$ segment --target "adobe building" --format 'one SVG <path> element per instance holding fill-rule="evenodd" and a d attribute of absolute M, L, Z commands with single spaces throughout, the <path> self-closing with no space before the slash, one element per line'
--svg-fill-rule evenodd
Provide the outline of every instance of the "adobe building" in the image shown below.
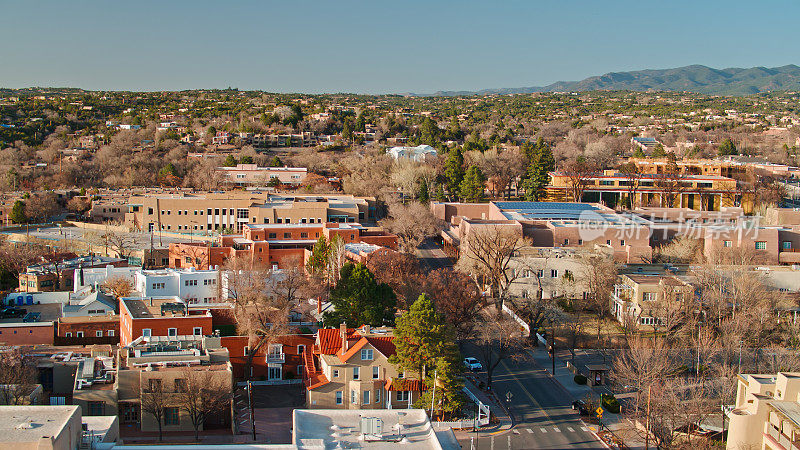
<path fill-rule="evenodd" d="M 120 345 L 125 346 L 129 344 L 139 337 L 169 337 L 176 338 L 180 336 L 204 336 L 213 334 L 212 325 L 213 318 L 210 311 L 204 308 L 190 309 L 188 304 L 177 297 L 129 297 L 120 299 Z"/>

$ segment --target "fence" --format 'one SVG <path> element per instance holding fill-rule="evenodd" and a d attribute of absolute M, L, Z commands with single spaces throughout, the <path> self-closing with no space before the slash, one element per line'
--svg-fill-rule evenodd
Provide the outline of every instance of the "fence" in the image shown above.
<path fill-rule="evenodd" d="M 502 304 L 502 310 L 506 313 L 515 321 L 527 332 L 527 336 L 530 336 L 531 332 L 529 325 L 516 314 L 512 309 L 507 306 L 504 301 Z"/>
<path fill-rule="evenodd" d="M 462 390 L 467 396 L 477 404 L 478 408 L 477 426 L 484 426 L 489 424 L 490 420 L 490 410 L 489 406 L 485 404 L 474 394 L 465 386 Z M 474 426 L 474 419 L 468 419 L 471 423 L 470 427 Z M 452 426 L 453 429 L 458 427 Z M 463 420 L 458 422 L 463 422 Z"/>

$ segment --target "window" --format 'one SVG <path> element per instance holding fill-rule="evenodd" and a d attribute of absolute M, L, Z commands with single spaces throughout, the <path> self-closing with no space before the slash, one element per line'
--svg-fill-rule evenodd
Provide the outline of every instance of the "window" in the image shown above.
<path fill-rule="evenodd" d="M 723 240 L 723 247 L 732 247 L 732 241 L 730 240 Z"/>
<path fill-rule="evenodd" d="M 185 286 L 197 286 L 197 280 L 185 280 Z"/>
<path fill-rule="evenodd" d="M 194 327 L 193 330 L 193 335 L 198 336 L 202 335 L 202 327 Z"/>
<path fill-rule="evenodd" d="M 379 403 L 381 400 L 381 390 L 379 389 L 375 389 L 375 403 Z"/>
<path fill-rule="evenodd" d="M 156 392 L 161 390 L 162 386 L 162 380 L 160 379 L 150 379 L 149 382 L 149 388 L 150 392 Z"/>
<path fill-rule="evenodd" d="M 165 283 L 152 283 L 152 289 L 157 290 L 166 288 L 165 287 Z M 189 262 L 191 261 L 186 261 Z"/>
<path fill-rule="evenodd" d="M 373 360 L 373 350 L 371 349 L 362 349 L 361 352 L 361 359 L 370 361 Z"/>
<path fill-rule="evenodd" d="M 304 353 L 305 349 L 305 345 L 298 345 L 297 348 L 297 353 L 298 355 L 302 355 Z"/>
<path fill-rule="evenodd" d="M 785 250 L 792 249 L 792 242 L 790 241 L 783 241 L 781 245 L 782 249 L 787 249 Z"/>
<path fill-rule="evenodd" d="M 582 245 L 583 244 L 583 240 L 582 239 L 578 239 L 578 245 Z"/>
<path fill-rule="evenodd" d="M 362 396 L 362 404 L 366 405 L 367 404 L 371 403 L 370 398 L 371 391 L 369 390 L 364 390 Z"/>
<path fill-rule="evenodd" d="M 72 337 L 72 333 L 70 332 L 66 332 L 65 335 L 65 337 Z"/>
<path fill-rule="evenodd" d="M 357 393 L 355 390 L 351 390 L 351 403 L 353 404 L 357 404 Z"/>
<path fill-rule="evenodd" d="M 301 239 L 307 239 L 308 237 L 308 233 L 306 232 L 301 232 L 300 235 Z"/>
<path fill-rule="evenodd" d="M 563 242 L 563 245 L 569 245 L 569 239 L 567 238 L 565 238 Z"/>
<path fill-rule="evenodd" d="M 97 330 L 96 333 L 96 337 L 103 337 L 103 331 L 101 330 Z"/>
<path fill-rule="evenodd" d="M 168 331 L 168 336 L 175 337 L 173 336 L 177 336 L 177 328 L 169 328 Z"/>
<path fill-rule="evenodd" d="M 611 240 L 610 239 L 606 241 L 607 245 L 611 245 Z"/>
<path fill-rule="evenodd" d="M 620 246 L 625 246 L 625 240 L 620 240 Z"/>
<path fill-rule="evenodd" d="M 280 366 L 276 367 L 269 367 L 268 370 L 268 379 L 271 380 L 278 380 L 282 379 L 282 371 Z"/>
<path fill-rule="evenodd" d="M 333 373 L 333 378 L 338 378 L 339 376 L 339 370 L 334 369 L 332 373 Z"/>
<path fill-rule="evenodd" d="M 756 241 L 755 244 L 755 249 L 758 250 L 766 250 L 766 241 Z"/>
<path fill-rule="evenodd" d="M 336 391 L 336 403 L 337 405 L 341 405 L 343 402 L 343 392 L 341 391 Z"/>
<path fill-rule="evenodd" d="M 410 397 L 410 392 L 408 391 L 397 391 L 396 394 L 397 401 L 408 401 Z"/>
<path fill-rule="evenodd" d="M 88 415 L 93 416 L 98 416 L 105 415 L 104 407 L 105 403 L 102 401 L 88 401 Z"/>
<path fill-rule="evenodd" d="M 179 407 L 164 407 L 164 425 L 179 425 Z"/>
<path fill-rule="evenodd" d="M 291 233 L 289 232 L 285 232 L 283 235 L 284 239 L 291 239 L 292 237 Z"/>
<path fill-rule="evenodd" d="M 268 235 L 268 239 L 275 239 L 277 235 L 276 233 L 269 233 Z"/>
<path fill-rule="evenodd" d="M 188 388 L 187 380 L 185 379 L 178 378 L 174 380 L 175 392 L 185 392 L 189 389 Z"/>
<path fill-rule="evenodd" d="M 643 300 L 646 301 L 655 301 L 656 299 L 656 293 L 648 292 L 647 292 L 643 294 Z"/>
<path fill-rule="evenodd" d="M 380 375 L 380 367 L 378 366 L 373 366 L 372 371 L 372 378 L 374 379 L 378 379 Z"/>
<path fill-rule="evenodd" d="M 551 277 L 553 278 L 557 278 L 558 276 L 558 270 L 556 269 L 551 269 Z"/>
<path fill-rule="evenodd" d="M 115 330 L 107 330 L 106 335 L 106 336 L 110 337 L 114 337 L 115 335 Z"/>
<path fill-rule="evenodd" d="M 143 328 L 145 329 L 142 329 L 142 336 L 146 337 L 150 337 L 152 332 L 151 329 L 147 328 Z"/>
<path fill-rule="evenodd" d="M 84 336 L 84 332 L 83 331 L 80 331 L 76 332 L 76 337 L 81 338 L 85 337 Z"/>
<path fill-rule="evenodd" d="M 353 380 L 359 380 L 360 378 L 360 368 L 358 367 L 354 367 L 353 370 Z"/>

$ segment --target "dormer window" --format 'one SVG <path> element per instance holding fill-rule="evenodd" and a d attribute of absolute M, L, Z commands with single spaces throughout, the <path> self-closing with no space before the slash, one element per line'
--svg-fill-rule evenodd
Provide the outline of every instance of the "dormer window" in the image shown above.
<path fill-rule="evenodd" d="M 371 349 L 362 349 L 361 352 L 361 360 L 369 360 L 369 361 L 373 360 L 373 350 Z"/>

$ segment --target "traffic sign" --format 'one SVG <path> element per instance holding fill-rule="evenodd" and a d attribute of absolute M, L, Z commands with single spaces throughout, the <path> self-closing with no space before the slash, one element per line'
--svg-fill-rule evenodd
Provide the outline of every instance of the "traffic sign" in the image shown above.
<path fill-rule="evenodd" d="M 599 419 L 600 418 L 603 416 L 603 411 L 602 407 L 598 407 L 595 411 Z"/>

